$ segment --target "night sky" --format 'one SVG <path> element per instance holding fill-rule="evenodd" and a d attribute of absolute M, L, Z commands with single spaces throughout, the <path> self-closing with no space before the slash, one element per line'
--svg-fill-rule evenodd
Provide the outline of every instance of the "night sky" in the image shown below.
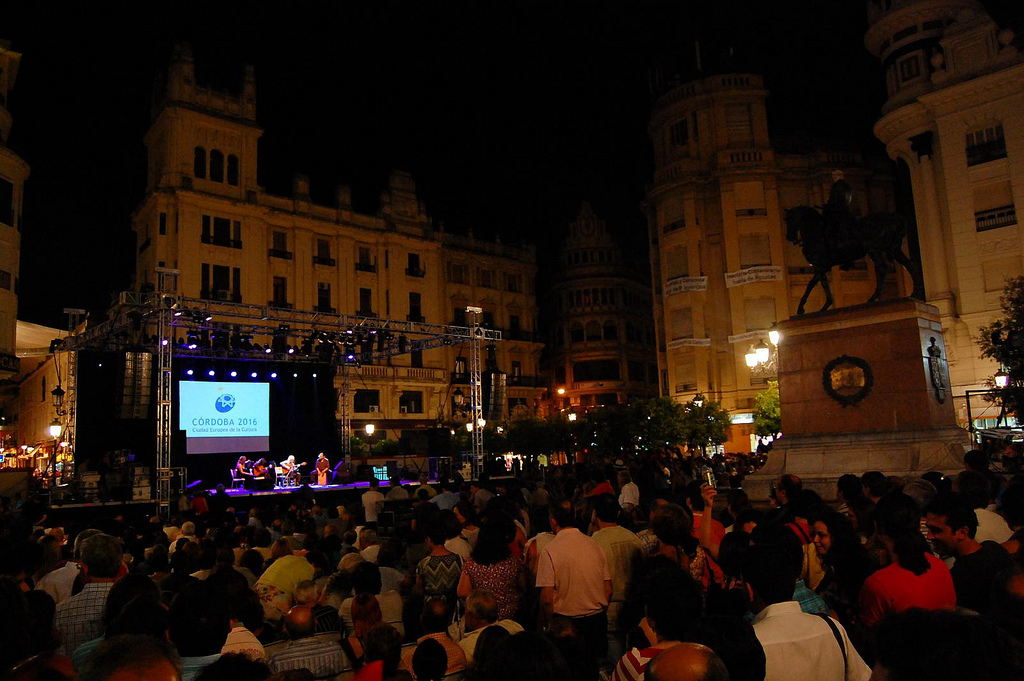
<path fill-rule="evenodd" d="M 412 172 L 428 213 L 452 231 L 530 241 L 548 253 L 587 199 L 638 258 L 644 258 L 646 226 L 639 207 L 653 171 L 647 128 L 652 102 L 650 82 L 695 76 L 694 40 L 700 41 L 704 69 L 763 72 L 769 91 L 769 125 L 773 137 L 803 135 L 850 141 L 882 156 L 870 132 L 885 96 L 882 69 L 863 46 L 866 4 L 858 0 L 802 0 L 683 2 L 367 2 L 167 4 L 96 9 L 105 3 L 31 3 L 32 10 L 5 11 L 0 35 L 24 56 L 8 105 L 15 121 L 8 145 L 30 164 L 22 244 L 20 319 L 62 327 L 64 306 L 103 311 L 111 293 L 128 288 L 134 264 L 130 214 L 142 199 L 145 181 L 144 135 L 155 76 L 165 69 L 174 42 L 191 42 L 199 83 L 236 91 L 246 61 L 256 67 L 258 122 L 265 130 L 260 146 L 259 181 L 270 193 L 289 194 L 293 172 L 309 174 L 314 202 L 332 204 L 335 184 L 351 184 L 356 209 L 372 213 L 392 167 Z M 986 1 L 997 21 L 1021 13 L 1019 0 Z"/>

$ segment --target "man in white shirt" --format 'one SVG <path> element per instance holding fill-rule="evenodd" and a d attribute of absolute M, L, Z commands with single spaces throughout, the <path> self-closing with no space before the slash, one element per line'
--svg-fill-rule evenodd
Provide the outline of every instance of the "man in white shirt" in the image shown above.
<path fill-rule="evenodd" d="M 378 491 L 379 485 L 379 480 L 375 477 L 370 480 L 370 489 L 362 495 L 361 499 L 364 512 L 366 525 L 375 529 L 378 519 L 378 515 L 383 505 L 385 499 L 383 494 Z"/>
<path fill-rule="evenodd" d="M 1000 544 L 1007 541 L 1013 533 L 1003 517 L 987 508 L 993 496 L 990 482 L 984 474 L 971 470 L 967 470 L 960 473 L 955 480 L 955 489 L 964 496 L 975 511 L 978 522 L 975 538 L 977 542 L 993 541 Z"/>
<path fill-rule="evenodd" d="M 803 613 L 800 604 L 792 599 L 802 555 L 798 540 L 786 527 L 779 527 L 757 535 L 744 559 L 743 572 L 752 612 L 756 613 L 753 623 L 755 634 L 764 649 L 766 664 L 765 681 L 867 681 L 872 672 L 855 649 L 842 626 L 831 618 Z"/>
<path fill-rule="evenodd" d="M 628 471 L 624 470 L 618 472 L 618 481 L 620 488 L 620 492 L 618 500 L 619 505 L 627 514 L 632 512 L 639 505 L 640 497 L 639 487 L 631 480 L 631 476 Z"/>
<path fill-rule="evenodd" d="M 553 615 L 572 618 L 583 636 L 589 653 L 600 660 L 607 653 L 607 609 L 613 588 L 612 579 L 603 550 L 593 539 L 581 533 L 575 526 L 574 508 L 570 502 L 564 501 L 551 507 L 549 518 L 555 537 L 543 550 L 538 560 L 536 586 L 541 589 L 541 613 L 544 624 L 549 623 Z"/>
<path fill-rule="evenodd" d="M 642 541 L 631 531 L 618 525 L 617 520 L 621 507 L 612 495 L 602 495 L 593 500 L 592 523 L 599 528 L 591 536 L 604 553 L 612 580 L 613 589 L 608 608 L 608 636 L 609 644 L 608 659 L 617 661 L 625 652 L 625 632 L 620 630 L 618 619 L 631 585 L 634 567 L 642 560 L 644 549 Z"/>

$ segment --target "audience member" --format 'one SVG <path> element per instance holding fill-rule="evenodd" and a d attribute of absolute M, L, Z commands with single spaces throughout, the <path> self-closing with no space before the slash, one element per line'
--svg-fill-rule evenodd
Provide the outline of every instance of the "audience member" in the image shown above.
<path fill-rule="evenodd" d="M 966 470 L 957 475 L 954 486 L 957 492 L 963 495 L 967 502 L 975 511 L 978 523 L 976 538 L 978 542 L 992 541 L 1001 544 L 1009 540 L 1012 536 L 1012 532 L 1005 519 L 990 508 L 994 495 L 989 479 L 982 473 L 976 471 Z"/>
<path fill-rule="evenodd" d="M 433 640 L 442 645 L 447 654 L 447 663 L 446 674 L 454 673 L 465 669 L 467 665 L 467 658 L 461 647 L 449 636 L 447 629 L 451 619 L 451 610 L 444 600 L 428 600 L 424 605 L 421 619 L 424 635 L 417 640 L 417 646 L 408 650 L 402 657 L 401 667 L 413 674 L 412 659 L 416 649 L 426 640 Z"/>
<path fill-rule="evenodd" d="M 57 606 L 54 624 L 61 636 L 59 652 L 70 655 L 84 642 L 99 637 L 103 632 L 102 616 L 107 597 L 121 569 L 123 561 L 123 552 L 120 539 L 101 533 L 90 537 L 84 541 L 81 547 L 81 572 L 86 584 L 81 591 Z"/>
<path fill-rule="evenodd" d="M 476 544 L 469 559 L 464 562 L 457 592 L 460 598 L 467 598 L 473 589 L 488 589 L 498 602 L 499 619 L 513 619 L 519 612 L 521 595 L 525 590 L 525 578 L 522 561 L 511 553 L 509 546 L 511 537 L 515 532 L 513 521 L 502 513 L 492 513 L 482 524 Z"/>
<path fill-rule="evenodd" d="M 548 622 L 556 615 L 574 618 L 586 641 L 591 654 L 600 659 L 606 654 L 608 622 L 606 613 L 612 589 L 612 579 L 603 551 L 597 542 L 583 534 L 574 526 L 575 520 L 573 507 L 568 501 L 552 505 L 549 516 L 550 524 L 555 537 L 544 549 L 539 557 L 536 584 L 541 590 L 541 621 Z"/>
<path fill-rule="evenodd" d="M 695 643 L 682 643 L 657 658 L 652 664 L 647 678 L 651 681 L 729 681 L 730 677 L 727 668 L 717 654 L 706 646 Z"/>
<path fill-rule="evenodd" d="M 1013 560 L 1001 545 L 993 541 L 978 542 L 975 538 L 978 526 L 976 512 L 962 495 L 955 493 L 948 493 L 934 498 L 926 508 L 926 519 L 928 536 L 939 555 L 956 558 L 950 571 L 954 586 L 957 606 L 970 609 L 983 614 L 987 613 L 991 605 L 992 586 L 998 573 L 1013 567 Z"/>
<path fill-rule="evenodd" d="M 182 663 L 179 655 L 169 643 L 148 636 L 130 635 L 121 635 L 102 641 L 84 664 L 79 674 L 80 681 L 129 681 L 133 680 L 178 681 L 185 679 Z"/>
<path fill-rule="evenodd" d="M 181 657 L 182 681 L 192 681 L 202 669 L 219 658 L 231 628 L 227 603 L 224 595 L 204 582 L 195 582 L 188 585 L 174 597 L 169 612 L 169 636 Z"/>
<path fill-rule="evenodd" d="M 282 648 L 271 654 L 267 664 L 274 673 L 303 668 L 309 670 L 315 678 L 333 676 L 352 669 L 338 641 L 332 638 L 315 636 L 315 618 L 311 609 L 305 606 L 294 606 L 284 616 L 284 630 L 288 636 L 288 643 Z"/>
<path fill-rule="evenodd" d="M 487 628 L 495 626 L 505 629 L 511 634 L 516 634 L 524 630 L 514 619 L 500 618 L 499 606 L 492 592 L 481 587 L 471 592 L 466 600 L 464 618 L 457 630 L 461 629 L 462 635 L 458 642 L 465 654 L 468 664 L 472 663 L 475 649 L 478 639 Z"/>

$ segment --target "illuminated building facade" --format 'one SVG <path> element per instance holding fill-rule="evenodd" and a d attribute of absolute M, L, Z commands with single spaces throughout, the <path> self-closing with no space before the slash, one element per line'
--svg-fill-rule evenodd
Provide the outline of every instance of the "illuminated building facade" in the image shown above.
<path fill-rule="evenodd" d="M 542 324 L 545 335 L 544 375 L 547 381 L 549 411 L 574 411 L 615 404 L 626 404 L 635 399 L 653 397 L 658 395 L 657 361 L 650 286 L 643 277 L 624 261 L 621 249 L 607 229 L 605 222 L 596 216 L 588 203 L 584 203 L 576 220 L 569 225 L 569 232 L 558 255 L 557 272 L 544 299 Z"/>
<path fill-rule="evenodd" d="M 750 451 L 753 398 L 771 376 L 748 368 L 745 357 L 753 345 L 768 339 L 768 330 L 777 321 L 793 315 L 813 273 L 799 248 L 785 239 L 784 209 L 800 205 L 821 206 L 827 202 L 834 172 L 840 169 L 853 189 L 852 211 L 859 215 L 894 210 L 893 179 L 887 168 L 866 161 L 860 152 L 803 141 L 775 142 L 769 137 L 765 103 L 768 93 L 760 76 L 751 74 L 722 74 L 683 83 L 668 90 L 656 101 L 649 129 L 654 149 L 655 173 L 646 198 L 661 393 L 684 403 L 700 393 L 722 403 L 734 420 L 726 450 Z M 851 271 L 832 270 L 831 285 L 836 307 L 866 302 L 874 289 L 874 278 L 863 259 Z M 886 282 L 886 295 L 910 292 L 909 278 Z M 819 310 L 824 299 L 819 287 L 807 302 L 807 312 Z"/>
<path fill-rule="evenodd" d="M 14 120 L 6 107 L 18 73 L 21 55 L 11 49 L 9 41 L 0 41 L 0 379 L 13 377 L 18 372 L 18 363 L 15 357 L 23 198 L 24 184 L 30 173 L 28 164 L 6 146 Z"/>
<path fill-rule="evenodd" d="M 465 310 L 470 305 L 482 308 L 481 323 L 505 332 L 497 351 L 498 366 L 509 376 L 504 413 L 533 413 L 540 391 L 537 378 L 541 345 L 537 340 L 536 255 L 533 246 L 514 246 L 445 232 L 435 227 L 418 197 L 412 176 L 393 171 L 376 215 L 354 212 L 349 187 L 338 187 L 334 206 L 311 203 L 308 177 L 296 175 L 291 196 L 269 195 L 257 182 L 257 142 L 263 132 L 256 122 L 256 87 L 252 67 L 245 67 L 239 95 L 224 93 L 196 85 L 191 49 L 182 45 L 171 58 L 165 92 L 154 105 L 151 126 L 145 138 L 148 154 L 148 194 L 132 216 L 138 247 L 136 287 L 155 285 L 157 267 L 179 269 L 178 291 L 185 296 L 276 308 L 319 312 L 325 321 L 341 314 L 437 324 L 471 325 Z M 469 348 L 457 345 L 399 355 L 385 365 L 367 365 L 350 371 L 348 396 L 354 431 L 373 421 L 379 434 L 408 438 L 417 453 L 424 453 L 420 434 L 452 417 L 453 392 L 469 382 Z"/>
<path fill-rule="evenodd" d="M 1024 58 L 1019 37 L 995 24 L 977 0 L 872 0 L 867 3 L 869 27 L 864 44 L 883 64 L 889 96 L 874 131 L 910 181 L 917 221 L 927 302 L 940 308 L 951 381 L 960 419 L 966 420 L 965 389 L 982 389 L 999 367 L 980 357 L 976 339 L 979 328 L 1001 315 L 998 302 L 1007 278 L 1024 274 L 1024 236 L 1016 210 L 1016 201 L 1024 196 Z"/>

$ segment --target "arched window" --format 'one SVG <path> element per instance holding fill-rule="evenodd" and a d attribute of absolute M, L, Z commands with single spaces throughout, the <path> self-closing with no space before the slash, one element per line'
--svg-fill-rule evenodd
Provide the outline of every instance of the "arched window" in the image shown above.
<path fill-rule="evenodd" d="M 601 324 L 594 320 L 591 321 L 586 324 L 586 341 L 601 341 Z"/>
<path fill-rule="evenodd" d="M 216 182 L 223 182 L 224 168 L 224 160 L 223 153 L 218 150 L 210 150 L 210 165 L 209 180 Z"/>
<path fill-rule="evenodd" d="M 204 147 L 200 146 L 196 146 L 194 150 L 194 176 L 197 178 L 206 178 L 206 151 Z"/>
<path fill-rule="evenodd" d="M 610 322 L 605 322 L 603 329 L 603 336 L 604 340 L 609 341 L 614 341 L 618 339 L 617 329 L 617 325 L 613 322 L 609 321 Z"/>
<path fill-rule="evenodd" d="M 573 322 L 570 327 L 570 342 L 573 343 L 582 342 L 584 339 L 584 332 L 583 325 L 579 322 Z"/>
<path fill-rule="evenodd" d="M 229 185 L 238 186 L 239 182 L 239 160 L 236 155 L 230 154 L 227 159 L 227 181 Z"/>

